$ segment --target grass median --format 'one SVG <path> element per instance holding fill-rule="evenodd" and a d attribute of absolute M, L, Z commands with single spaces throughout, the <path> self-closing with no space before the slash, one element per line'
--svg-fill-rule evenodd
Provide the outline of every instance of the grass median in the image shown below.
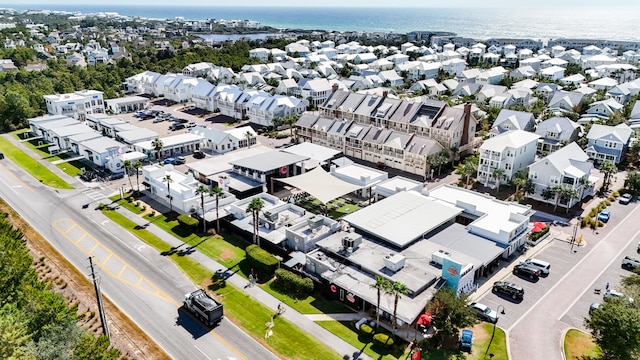
<path fill-rule="evenodd" d="M 68 183 L 51 171 L 37 160 L 33 158 L 21 150 L 4 137 L 0 136 L 0 151 L 3 152 L 6 157 L 11 160 L 43 184 L 52 187 L 60 189 L 73 189 L 73 186 Z"/>
<path fill-rule="evenodd" d="M 249 296 L 241 290 L 223 280 L 217 278 L 215 274 L 191 258 L 177 253 L 171 253 L 168 257 L 196 284 L 202 287 L 215 287 L 215 293 L 220 297 L 225 309 L 225 316 L 240 326 L 258 341 L 275 352 L 281 357 L 287 359 L 313 360 L 318 359 L 343 359 L 342 355 L 338 354 L 321 342 L 300 329 L 294 324 L 280 317 L 274 317 L 274 312 Z M 116 211 L 110 210 L 103 210 L 103 214 L 111 220 L 130 232 L 155 249 L 160 253 L 171 252 L 172 246 Z M 268 322 L 273 322 L 272 333 L 271 337 L 265 338 Z"/>

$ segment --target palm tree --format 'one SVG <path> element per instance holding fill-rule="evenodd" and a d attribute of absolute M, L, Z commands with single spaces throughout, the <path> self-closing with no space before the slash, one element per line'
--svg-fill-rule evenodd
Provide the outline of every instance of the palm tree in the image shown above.
<path fill-rule="evenodd" d="M 376 289 L 377 293 L 376 317 L 376 328 L 380 327 L 379 326 L 380 308 L 381 297 L 382 293 L 388 293 L 387 289 L 391 288 L 391 284 L 388 280 L 378 275 L 376 277 L 376 282 L 370 285 L 370 288 Z"/>
<path fill-rule="evenodd" d="M 399 282 L 394 282 L 388 289 L 388 293 L 394 296 L 394 309 L 392 321 L 392 327 L 394 331 L 396 329 L 397 311 L 398 302 L 402 295 L 406 295 L 409 293 L 409 289 L 403 284 Z"/>
<path fill-rule="evenodd" d="M 566 189 L 563 194 L 567 199 L 567 202 L 566 213 L 568 213 L 572 198 L 573 199 L 580 199 L 580 193 L 576 190 L 574 188 L 566 187 L 564 188 Z"/>
<path fill-rule="evenodd" d="M 264 208 L 264 202 L 259 198 L 257 197 L 252 199 L 246 209 L 246 212 L 251 212 L 253 217 L 253 242 L 257 244 L 260 248 L 258 229 L 259 231 L 259 212 Z"/>
<path fill-rule="evenodd" d="M 199 185 L 197 189 L 195 191 L 196 195 L 200 195 L 201 202 L 200 203 L 202 212 L 203 226 L 203 231 L 206 235 L 206 222 L 205 218 L 204 199 L 204 195 L 206 194 L 211 195 L 209 188 L 203 185 Z"/>
<path fill-rule="evenodd" d="M 495 178 L 496 182 L 496 193 L 499 193 L 500 185 L 501 187 L 501 182 L 505 176 L 506 174 L 505 170 L 504 170 L 500 168 L 496 168 L 493 173 L 493 177 Z"/>
<path fill-rule="evenodd" d="M 245 136 L 247 140 L 247 145 L 249 149 L 251 145 L 251 138 L 253 135 L 254 134 L 250 131 L 246 131 L 245 134 Z"/>
<path fill-rule="evenodd" d="M 603 162 L 600 166 L 600 172 L 604 174 L 604 179 L 603 188 L 606 192 L 610 184 L 610 179 L 613 174 L 617 173 L 618 170 L 616 166 L 613 162 L 607 160 Z"/>
<path fill-rule="evenodd" d="M 219 218 L 219 211 L 218 213 L 219 205 L 219 199 L 223 192 L 222 188 L 218 187 L 219 186 L 214 186 L 210 191 L 211 195 L 215 196 L 216 206 L 216 230 L 218 234 L 220 233 Z"/>
<path fill-rule="evenodd" d="M 127 176 L 130 183 L 131 189 L 132 194 L 134 192 L 133 188 L 130 175 L 130 171 L 132 168 L 132 164 L 130 160 L 126 160 L 123 162 L 123 166 Z"/>
<path fill-rule="evenodd" d="M 449 152 L 444 149 L 436 156 L 436 160 L 438 168 L 438 176 L 440 176 L 442 164 L 443 165 L 447 163 L 450 156 Z"/>
<path fill-rule="evenodd" d="M 152 140 L 151 144 L 153 148 L 156 153 L 156 159 L 159 159 L 159 154 L 162 149 L 164 145 L 161 139 L 160 138 L 156 138 Z"/>
<path fill-rule="evenodd" d="M 281 122 L 289 126 L 290 130 L 290 136 L 293 137 L 294 135 L 293 131 L 295 127 L 295 125 L 299 117 L 298 115 L 290 114 L 281 119 Z"/>
<path fill-rule="evenodd" d="M 582 201 L 584 197 L 584 193 L 586 189 L 587 188 L 591 186 L 592 184 L 588 177 L 587 175 L 587 177 L 583 177 L 578 180 L 578 182 L 581 187 L 579 201 Z"/>
<path fill-rule="evenodd" d="M 167 186 L 167 191 L 168 195 L 167 196 L 169 200 L 170 210 L 171 212 L 172 210 L 172 197 L 170 191 L 170 183 L 174 182 L 173 181 L 170 175 L 165 175 L 162 179 L 163 182 L 166 182 Z"/>
<path fill-rule="evenodd" d="M 475 161 L 465 161 L 463 168 L 463 171 L 466 177 L 466 184 L 465 188 L 468 188 L 470 180 L 473 175 L 477 174 L 478 168 L 478 163 Z"/>
<path fill-rule="evenodd" d="M 136 173 L 137 190 L 135 191 L 139 193 L 139 171 L 142 166 L 142 164 L 140 161 L 136 161 L 132 166 L 133 169 L 135 169 Z"/>
<path fill-rule="evenodd" d="M 454 145 L 455 146 L 450 147 L 451 158 L 452 166 L 455 166 L 455 160 L 457 155 L 460 151 L 459 147 Z"/>

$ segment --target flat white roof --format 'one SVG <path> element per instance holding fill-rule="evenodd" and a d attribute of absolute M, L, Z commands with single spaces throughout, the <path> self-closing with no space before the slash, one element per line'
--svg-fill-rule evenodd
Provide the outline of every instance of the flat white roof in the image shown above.
<path fill-rule="evenodd" d="M 362 230 L 402 249 L 415 240 L 462 213 L 463 209 L 450 204 L 435 201 L 415 191 L 405 191 L 386 198 L 346 216 L 343 219 L 353 226 Z"/>
<path fill-rule="evenodd" d="M 422 182 L 417 181 L 400 176 L 397 176 L 381 182 L 377 184 L 374 188 L 375 192 L 386 197 L 388 197 L 395 193 L 402 191 L 408 191 L 412 190 L 420 192 L 424 186 Z"/>
<path fill-rule="evenodd" d="M 303 142 L 301 143 L 282 150 L 284 152 L 290 153 L 302 156 L 308 157 L 313 160 L 320 162 L 326 161 L 332 158 L 341 153 L 341 151 L 308 142 Z"/>
<path fill-rule="evenodd" d="M 230 163 L 236 160 L 262 153 L 272 151 L 272 149 L 268 147 L 260 145 L 249 148 L 245 148 L 219 155 L 217 155 L 200 160 L 188 163 L 187 167 L 191 170 L 205 176 L 209 176 L 230 170 L 234 167 Z"/>
<path fill-rule="evenodd" d="M 518 214 L 526 217 L 532 208 L 513 202 L 507 202 L 499 200 L 491 196 L 449 185 L 442 185 L 433 189 L 428 192 L 429 197 L 470 210 L 483 215 L 471 224 L 476 227 L 488 230 L 493 233 L 498 233 L 501 231 L 508 233 L 515 230 L 522 223 L 518 219 L 514 219 L 512 216 Z"/>
<path fill-rule="evenodd" d="M 354 164 L 345 165 L 332 170 L 332 174 L 344 180 L 349 182 L 361 184 L 363 182 L 363 178 L 369 178 L 365 185 L 368 186 L 374 183 L 382 176 L 385 180 L 388 175 L 386 172 L 378 170 L 363 166 L 353 163 Z"/>

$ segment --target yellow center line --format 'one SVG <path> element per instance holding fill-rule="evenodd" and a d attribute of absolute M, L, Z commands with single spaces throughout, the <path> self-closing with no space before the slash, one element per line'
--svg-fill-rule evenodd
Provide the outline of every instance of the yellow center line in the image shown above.
<path fill-rule="evenodd" d="M 152 295 L 156 296 L 178 307 L 183 305 L 175 301 L 162 291 L 156 286 L 118 256 L 78 225 L 72 219 L 58 219 L 52 223 L 53 227 L 66 238 L 77 246 L 86 255 L 90 256 L 97 246 L 100 245 L 108 252 L 108 256 L 102 262 L 95 258 L 95 263 L 99 265 L 101 269 L 112 277 L 137 288 Z M 249 360 L 241 352 L 214 331 L 208 332 L 243 360 Z M 112 257 L 124 264 L 117 275 L 108 269 L 105 265 Z M 78 245 L 79 241 L 85 237 L 89 237 L 96 242 L 92 249 L 88 251 Z M 122 278 L 122 274 L 128 269 L 140 278 L 135 284 L 126 279 Z M 74 228 L 78 228 L 83 233 L 79 240 L 74 241 L 67 233 Z M 66 231 L 60 228 L 57 224 L 65 221 L 72 222 L 71 226 Z M 154 293 L 139 285 L 144 281 L 151 287 L 157 291 Z"/>
<path fill-rule="evenodd" d="M 89 256 L 91 256 L 91 251 L 87 251 L 83 248 L 67 234 L 73 228 L 77 228 L 84 233 L 84 236 L 88 237 L 104 248 L 109 254 L 108 258 L 104 261 L 95 260 L 96 264 L 98 264 L 104 272 L 114 278 L 138 288 L 138 289 L 165 300 L 166 301 L 177 306 L 182 305 L 175 301 L 162 291 L 154 284 L 147 280 L 147 284 L 155 291 L 152 291 L 144 287 L 139 286 L 140 281 L 136 284 L 123 278 L 119 275 L 114 274 L 110 269 L 105 266 L 106 263 L 109 259 L 114 258 L 123 264 L 123 269 L 128 269 L 141 279 L 146 279 L 136 270 L 108 248 L 72 220 L 70 219 L 58 219 L 52 223 L 53 227 L 65 237 L 74 244 L 84 253 Z M 70 222 L 73 224 L 66 231 L 58 226 L 58 224 L 63 222 Z M 119 271 L 123 272 L 124 270 Z"/>

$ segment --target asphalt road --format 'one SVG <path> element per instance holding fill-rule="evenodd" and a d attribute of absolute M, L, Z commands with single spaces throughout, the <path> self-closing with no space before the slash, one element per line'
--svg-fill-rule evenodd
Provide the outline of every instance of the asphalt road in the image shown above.
<path fill-rule="evenodd" d="M 628 205 L 615 203 L 610 206 L 612 217 L 605 227 L 594 231 L 587 229 L 578 229 L 577 236 L 582 235 L 585 241 L 584 246 L 576 247 L 565 241 L 556 240 L 552 241 L 534 257 L 552 263 L 550 275 L 533 282 L 511 274 L 502 279 L 520 284 L 525 290 L 524 299 L 520 302 L 515 302 L 491 293 L 486 294 L 478 300 L 495 309 L 500 305 L 505 308 L 505 314 L 500 314 L 498 325 L 507 331 L 509 352 L 512 359 L 545 360 L 563 359 L 562 350 L 564 333 L 570 328 L 576 328 L 586 331 L 582 320 L 588 313 L 589 305 L 594 302 L 601 302 L 605 284 L 609 282 L 611 288 L 618 288 L 622 276 L 627 276 L 629 272 L 620 268 L 621 260 L 625 255 L 640 257 L 636 254 L 637 245 L 640 240 L 640 229 L 636 223 L 640 212 L 637 201 Z M 573 227 L 569 227 L 562 230 L 570 236 L 573 232 Z M 601 294 L 595 294 L 595 288 L 601 289 Z"/>
<path fill-rule="evenodd" d="M 101 288 L 104 295 L 108 297 L 136 323 L 174 359 L 276 359 L 278 358 L 226 319 L 216 328 L 209 330 L 180 308 L 184 294 L 195 290 L 193 283 L 168 260 L 129 233 L 107 219 L 95 207 L 105 196 L 100 189 L 84 189 L 82 184 L 75 182 L 76 190 L 55 190 L 42 185 L 5 158 L 0 164 L 0 196 L 8 203 L 76 267 L 81 271 L 88 274 L 88 257 L 93 255 L 101 280 Z"/>

